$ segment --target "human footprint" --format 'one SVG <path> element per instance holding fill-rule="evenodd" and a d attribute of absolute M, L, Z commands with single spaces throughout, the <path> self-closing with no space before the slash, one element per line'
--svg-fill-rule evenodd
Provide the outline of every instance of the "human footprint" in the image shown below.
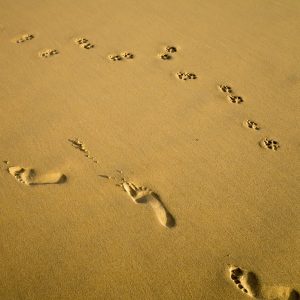
<path fill-rule="evenodd" d="M 18 166 L 14 166 L 7 169 L 10 174 L 15 177 L 16 180 L 26 185 L 31 185 L 52 184 L 57 184 L 65 182 L 67 178 L 64 174 L 58 173 L 47 173 L 43 175 L 39 176 L 37 176 L 35 170 L 33 169 L 25 168 Z"/>
<path fill-rule="evenodd" d="M 159 196 L 146 187 L 137 187 L 134 183 L 125 181 L 122 184 L 122 186 L 127 193 L 134 202 L 138 204 L 143 203 L 149 203 L 155 213 L 157 218 L 162 225 L 168 228 L 174 227 L 175 225 L 175 220 L 171 214 L 169 212 L 160 199 Z"/>

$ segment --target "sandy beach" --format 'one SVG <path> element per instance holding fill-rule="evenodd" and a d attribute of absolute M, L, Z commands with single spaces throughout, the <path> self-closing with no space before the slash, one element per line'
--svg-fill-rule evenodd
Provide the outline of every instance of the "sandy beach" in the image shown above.
<path fill-rule="evenodd" d="M 300 286 L 300 175 L 299 153 L 300 41 L 300 0 L 226 0 L 148 1 L 64 0 L 58 1 L 0 0 L 0 166 L 0 299 L 50 300 L 113 299 L 179 299 L 238 300 L 242 299 L 299 300 Z"/>

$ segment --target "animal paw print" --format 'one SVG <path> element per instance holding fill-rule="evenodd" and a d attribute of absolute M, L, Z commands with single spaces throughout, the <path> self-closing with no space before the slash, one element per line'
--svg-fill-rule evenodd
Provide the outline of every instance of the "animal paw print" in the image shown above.
<path fill-rule="evenodd" d="M 226 85 L 219 85 L 219 88 L 222 92 L 230 94 L 233 92 L 231 87 Z"/>
<path fill-rule="evenodd" d="M 79 45 L 81 47 L 87 49 L 91 49 L 95 47 L 95 45 L 90 43 L 88 39 L 84 38 L 77 38 L 76 40 L 75 38 L 75 43 Z"/>
<path fill-rule="evenodd" d="M 109 55 L 108 58 L 113 61 L 120 61 L 124 59 L 122 58 L 129 60 L 133 59 L 134 58 L 134 54 L 129 52 L 124 52 L 121 54 L 113 55 Z"/>
<path fill-rule="evenodd" d="M 25 34 L 23 35 L 14 42 L 18 43 L 22 43 L 26 41 L 31 40 L 35 37 L 34 36 L 33 34 Z"/>
<path fill-rule="evenodd" d="M 193 73 L 183 72 L 177 72 L 176 74 L 178 78 L 185 81 L 188 80 L 194 80 L 198 77 Z"/>
<path fill-rule="evenodd" d="M 121 61 L 122 59 L 123 58 L 119 55 L 109 55 L 109 59 L 113 61 Z"/>
<path fill-rule="evenodd" d="M 164 48 L 166 49 L 164 50 L 168 53 L 165 53 L 159 54 L 160 59 L 164 60 L 168 60 L 172 59 L 172 55 L 168 54 L 170 53 L 174 53 L 177 52 L 177 48 L 174 46 L 168 46 Z"/>
<path fill-rule="evenodd" d="M 227 96 L 229 101 L 232 103 L 236 104 L 240 104 L 240 103 L 244 102 L 242 97 L 240 96 L 236 96 L 230 95 L 228 96 Z"/>
<path fill-rule="evenodd" d="M 135 56 L 131 53 L 129 52 L 125 52 L 121 54 L 123 55 L 122 56 L 126 59 L 133 59 L 134 57 Z"/>
<path fill-rule="evenodd" d="M 232 95 L 233 91 L 231 87 L 227 85 L 218 85 L 218 87 L 222 92 L 227 94 L 227 98 L 230 102 L 235 104 L 239 104 L 245 101 L 243 99 L 241 96 Z"/>
<path fill-rule="evenodd" d="M 266 138 L 262 141 L 262 145 L 266 148 L 271 150 L 276 151 L 278 150 L 280 146 L 278 141 L 271 139 Z"/>
<path fill-rule="evenodd" d="M 97 159 L 94 157 L 90 155 L 90 151 L 86 148 L 85 144 L 77 138 L 73 139 L 69 139 L 69 141 L 74 148 L 77 149 L 85 154 L 86 157 L 94 161 L 94 163 L 98 163 Z"/>
<path fill-rule="evenodd" d="M 168 54 L 160 54 L 160 58 L 163 60 L 168 60 L 172 59 L 172 56 Z"/>
<path fill-rule="evenodd" d="M 58 50 L 52 49 L 48 49 L 46 50 L 45 50 L 39 53 L 39 56 L 43 58 L 46 58 L 59 54 Z"/>
<path fill-rule="evenodd" d="M 258 130 L 260 129 L 257 123 L 253 121 L 249 120 L 247 120 L 244 122 L 244 126 L 248 127 L 249 128 L 254 130 Z"/>
<path fill-rule="evenodd" d="M 167 46 L 166 49 L 167 52 L 172 53 L 173 53 L 177 52 L 177 48 L 174 46 Z"/>

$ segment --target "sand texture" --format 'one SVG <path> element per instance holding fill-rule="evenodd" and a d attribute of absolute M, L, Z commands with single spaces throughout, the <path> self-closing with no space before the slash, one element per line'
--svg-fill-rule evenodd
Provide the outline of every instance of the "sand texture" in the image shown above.
<path fill-rule="evenodd" d="M 121 299 L 183 299 L 233 300 L 238 299 L 299 300 L 300 284 L 300 146 L 299 114 L 300 88 L 300 0 L 173 0 L 151 1 L 63 0 L 59 1 L 15 0 L 0 0 L 0 230 L 0 299 L 44 300 Z"/>

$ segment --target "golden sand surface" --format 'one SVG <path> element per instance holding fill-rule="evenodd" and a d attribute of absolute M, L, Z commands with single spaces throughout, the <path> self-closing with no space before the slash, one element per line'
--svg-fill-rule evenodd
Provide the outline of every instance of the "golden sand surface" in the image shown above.
<path fill-rule="evenodd" d="M 0 159 L 1 163 L 0 178 L 0 299 L 71 299 L 250 299 L 299 299 L 300 283 L 299 133 L 300 61 L 300 0 L 175 0 L 149 1 L 63 0 L 59 1 L 15 0 L 0 0 Z"/>

